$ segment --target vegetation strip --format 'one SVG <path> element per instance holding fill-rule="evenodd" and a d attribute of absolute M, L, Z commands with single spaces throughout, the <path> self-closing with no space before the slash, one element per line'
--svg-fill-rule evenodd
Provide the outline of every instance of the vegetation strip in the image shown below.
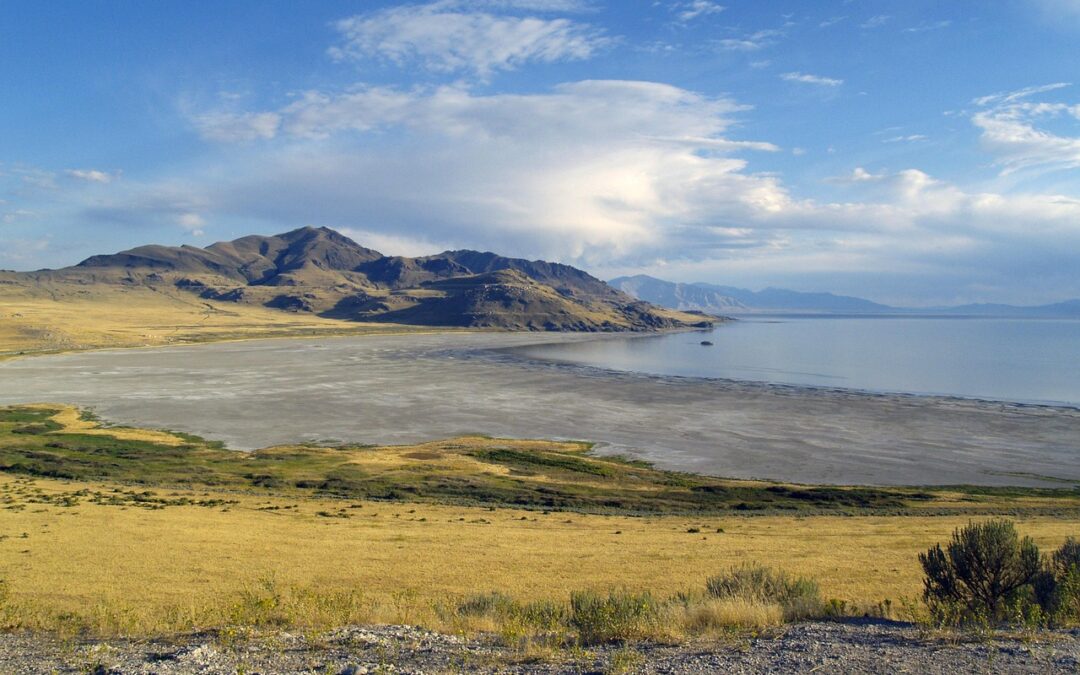
<path fill-rule="evenodd" d="M 889 488 L 806 486 L 735 480 L 657 470 L 641 462 L 590 455 L 588 443 L 500 439 L 472 436 L 411 446 L 280 446 L 244 453 L 227 450 L 222 444 L 185 434 L 104 426 L 90 415 L 59 404 L 0 407 L 0 472 L 74 480 L 104 480 L 144 486 L 203 487 L 277 494 L 313 494 L 354 499 L 380 499 L 626 514 L 697 513 L 933 513 L 1080 513 L 1080 490 L 1065 488 Z"/>

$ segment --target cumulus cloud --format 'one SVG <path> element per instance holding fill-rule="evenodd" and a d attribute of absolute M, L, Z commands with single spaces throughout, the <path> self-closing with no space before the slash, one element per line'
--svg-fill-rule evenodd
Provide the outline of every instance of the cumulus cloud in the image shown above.
<path fill-rule="evenodd" d="M 191 235 L 196 237 L 204 235 L 204 227 L 206 223 L 205 219 L 199 214 L 191 212 L 180 213 L 176 218 L 177 224 Z"/>
<path fill-rule="evenodd" d="M 1032 193 L 1008 194 L 962 188 L 915 168 L 892 171 L 859 167 L 829 181 L 844 198 L 826 202 L 801 196 L 779 176 L 752 170 L 753 153 L 779 151 L 773 142 L 736 137 L 740 118 L 750 112 L 745 105 L 663 84 L 627 81 L 570 82 L 535 94 L 479 94 L 462 85 L 405 90 L 377 87 L 305 92 L 272 113 L 280 119 L 275 142 L 249 147 L 242 164 L 217 166 L 210 173 L 223 177 L 191 186 L 202 198 L 184 211 L 261 223 L 270 231 L 309 222 L 350 229 L 358 240 L 388 253 L 427 253 L 444 248 L 472 247 L 580 264 L 601 273 L 661 264 L 707 279 L 737 273 L 769 282 L 765 275 L 799 274 L 824 279 L 836 290 L 879 278 L 883 269 L 915 279 L 989 275 L 986 260 L 1023 276 L 1032 251 L 1051 251 L 1080 261 L 1080 202 L 1068 196 Z"/>
<path fill-rule="evenodd" d="M 780 75 L 780 78 L 784 81 L 833 87 L 839 86 L 843 84 L 843 80 L 834 78 L 820 76 L 798 72 L 788 72 Z"/>
<path fill-rule="evenodd" d="M 587 59 L 611 41 L 599 31 L 586 24 L 564 18 L 548 18 L 484 11 L 484 7 L 495 10 L 501 7 L 536 10 L 539 5 L 549 12 L 568 3 L 489 3 L 435 2 L 430 4 L 396 6 L 343 19 L 334 24 L 342 38 L 341 43 L 330 49 L 330 55 L 337 60 L 362 62 L 375 59 L 403 66 L 417 64 L 429 70 L 443 73 L 466 72 L 485 78 L 498 71 L 512 70 L 529 62 L 546 63 Z"/>
<path fill-rule="evenodd" d="M 656 237 L 653 220 L 701 217 L 701 200 L 753 209 L 777 200 L 775 178 L 744 175 L 745 162 L 733 153 L 779 150 L 773 143 L 728 138 L 735 116 L 747 108 L 724 98 L 711 98 L 669 85 L 629 81 L 584 81 L 561 85 L 546 93 L 479 95 L 459 86 L 407 91 L 370 87 L 343 92 L 307 92 L 274 113 L 280 118 L 279 143 L 266 146 L 264 160 L 242 170 L 218 173 L 247 177 L 213 187 L 211 201 L 231 212 L 264 218 L 358 227 L 369 219 L 382 222 L 398 236 L 494 246 L 497 241 L 532 254 L 574 258 L 626 253 Z M 384 152 L 386 142 L 393 142 L 393 152 Z"/>
<path fill-rule="evenodd" d="M 973 102 L 979 108 L 970 117 L 981 133 L 980 139 L 983 146 L 995 156 L 995 161 L 1004 175 L 1024 170 L 1045 171 L 1080 168 L 1080 130 L 1075 125 L 1080 119 L 1080 103 L 1050 102 L 1032 101 L 1033 97 L 1068 87 L 1066 83 L 1056 83 L 980 97 Z M 1049 123 L 1062 120 L 1072 122 L 1073 134 L 1052 131 L 1046 127 Z"/>

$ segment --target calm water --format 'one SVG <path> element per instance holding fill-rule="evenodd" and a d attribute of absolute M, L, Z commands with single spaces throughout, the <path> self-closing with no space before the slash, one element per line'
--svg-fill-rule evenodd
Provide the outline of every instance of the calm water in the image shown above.
<path fill-rule="evenodd" d="M 578 343 L 545 345 L 523 350 L 530 357 L 650 374 L 718 378 L 875 391 L 950 395 L 1008 401 L 1080 404 L 1080 321 L 967 318 L 817 317 L 754 317 L 719 326 L 712 331 Z M 712 347 L 699 345 L 702 339 L 715 343 Z"/>

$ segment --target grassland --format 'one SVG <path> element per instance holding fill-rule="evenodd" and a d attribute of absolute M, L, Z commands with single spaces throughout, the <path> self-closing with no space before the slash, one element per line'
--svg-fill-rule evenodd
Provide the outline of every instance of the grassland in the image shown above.
<path fill-rule="evenodd" d="M 14 406 L 0 411 L 0 567 L 5 592 L 0 600 L 0 623 L 10 628 L 117 634 L 148 634 L 256 622 L 318 629 L 348 623 L 406 622 L 454 631 L 491 627 L 488 616 L 463 616 L 459 609 L 478 593 L 497 592 L 520 601 L 566 602 L 573 591 L 622 589 L 663 598 L 702 592 L 706 578 L 744 562 L 759 562 L 818 580 L 823 596 L 859 609 L 897 613 L 922 590 L 917 554 L 978 514 L 1009 512 L 1040 546 L 1052 548 L 1077 531 L 1079 494 L 1074 490 L 891 490 L 827 488 L 815 500 L 793 494 L 815 488 L 714 479 L 657 471 L 643 465 L 589 456 L 583 444 L 467 438 L 408 447 L 274 448 L 250 454 L 235 453 L 201 439 L 159 431 L 105 427 L 68 406 Z M 726 615 L 720 624 L 760 627 L 783 619 L 768 607 L 710 607 Z M 700 623 L 700 605 L 680 625 Z"/>
<path fill-rule="evenodd" d="M 70 406 L 43 404 L 0 408 L 0 470 L 33 476 L 88 481 L 107 481 L 162 488 L 212 488 L 265 494 L 388 500 L 639 515 L 664 514 L 733 514 L 758 512 L 876 514 L 919 513 L 1012 513 L 1080 515 L 1080 491 L 1067 487 L 1051 489 L 978 488 L 924 489 L 807 486 L 735 480 L 657 470 L 644 463 L 589 455 L 588 443 L 502 439 L 473 436 L 415 445 L 389 447 L 292 445 L 239 453 L 194 436 L 152 430 L 106 427 Z"/>
<path fill-rule="evenodd" d="M 325 318 L 309 313 L 293 313 L 251 305 L 204 300 L 180 291 L 143 286 L 124 286 L 112 284 L 26 284 L 4 283 L 0 278 L 0 360 L 17 356 L 106 348 L 147 346 L 258 338 L 349 335 L 411 331 L 418 328 L 386 324 L 361 323 Z"/>

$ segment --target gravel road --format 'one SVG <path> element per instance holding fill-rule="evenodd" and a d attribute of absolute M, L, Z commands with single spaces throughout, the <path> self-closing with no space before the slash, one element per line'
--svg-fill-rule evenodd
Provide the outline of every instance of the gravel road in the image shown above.
<path fill-rule="evenodd" d="M 485 639 L 469 640 L 401 626 L 344 628 L 315 638 L 286 633 L 265 634 L 253 640 L 231 641 L 200 635 L 166 641 L 66 641 L 20 634 L 0 634 L 0 672 L 15 675 L 45 673 L 155 673 L 168 674 L 305 673 L 320 674 L 485 672 L 516 673 L 589 673 L 620 672 L 661 673 L 881 673 L 1080 673 L 1080 631 L 1046 631 L 1024 637 L 999 635 L 989 638 L 931 636 L 908 624 L 875 621 L 843 623 L 808 623 L 790 626 L 770 636 L 674 646 L 660 645 L 611 646 L 588 650 L 562 660 L 532 660 Z"/>

